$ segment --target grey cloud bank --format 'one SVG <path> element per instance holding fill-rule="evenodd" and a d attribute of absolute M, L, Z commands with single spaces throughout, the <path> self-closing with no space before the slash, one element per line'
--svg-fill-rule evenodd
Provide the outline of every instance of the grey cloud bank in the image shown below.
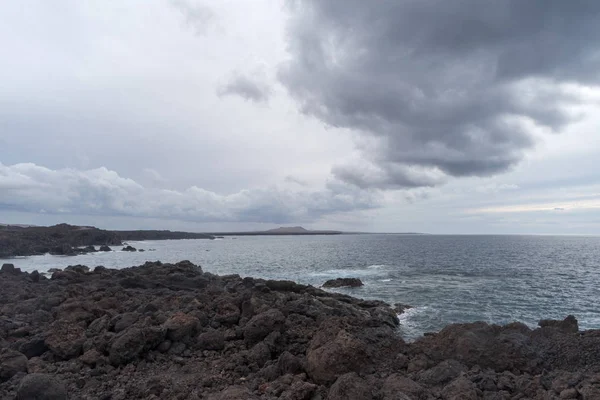
<path fill-rule="evenodd" d="M 149 188 L 105 168 L 81 171 L 71 169 L 53 170 L 29 163 L 8 166 L 0 164 L 0 210 L 54 214 L 97 215 L 172 219 L 192 222 L 287 223 L 296 221 L 313 222 L 326 215 L 377 207 L 377 198 L 371 193 L 346 190 L 343 185 L 333 185 L 323 190 L 290 190 L 275 188 L 244 190 L 228 195 L 222 195 L 196 187 L 191 187 L 182 191 Z"/>
<path fill-rule="evenodd" d="M 342 165 L 333 170 L 337 177 L 360 187 L 396 188 L 434 185 L 445 181 L 440 175 L 456 177 L 493 175 L 506 171 L 517 164 L 535 143 L 535 133 L 561 130 L 576 118 L 573 108 L 583 102 L 576 85 L 599 85 L 600 74 L 600 3 L 593 1 L 532 0 L 480 1 L 409 0 L 390 2 L 368 2 L 360 0 L 299 0 L 290 2 L 289 50 L 292 59 L 280 68 L 279 78 L 306 113 L 332 126 L 349 128 L 375 137 L 380 143 L 363 154 L 375 172 L 370 180 L 359 167 Z"/>

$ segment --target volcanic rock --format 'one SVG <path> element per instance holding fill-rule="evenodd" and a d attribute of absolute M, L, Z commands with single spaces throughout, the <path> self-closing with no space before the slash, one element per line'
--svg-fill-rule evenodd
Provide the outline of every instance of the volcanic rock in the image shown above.
<path fill-rule="evenodd" d="M 360 279 L 356 278 L 336 278 L 338 279 L 327 280 L 323 285 L 324 288 L 329 288 L 350 287 L 360 287 L 364 285 Z"/>

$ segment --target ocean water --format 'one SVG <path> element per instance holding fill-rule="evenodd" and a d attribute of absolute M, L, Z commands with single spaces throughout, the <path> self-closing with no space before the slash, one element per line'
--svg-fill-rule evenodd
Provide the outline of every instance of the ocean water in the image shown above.
<path fill-rule="evenodd" d="M 272 279 L 287 279 L 318 286 L 328 279 L 340 277 L 359 277 L 364 283 L 364 287 L 339 289 L 344 293 L 359 297 L 412 305 L 412 309 L 401 316 L 400 334 L 411 340 L 426 332 L 437 331 L 449 323 L 479 321 L 502 324 L 520 320 L 534 328 L 540 319 L 548 318 L 561 319 L 570 314 L 575 315 L 582 329 L 600 328 L 600 237 L 570 236 L 477 236 L 411 235 L 344 235 L 339 236 L 229 237 L 225 239 L 129 242 L 135 247 L 153 251 L 133 253 L 117 251 L 68 257 L 51 255 L 11 259 L 16 266 L 28 271 L 37 269 L 41 272 L 53 267 L 63 268 L 75 264 L 84 264 L 93 267 L 99 265 L 116 268 L 142 264 L 147 261 L 174 262 L 187 259 L 202 266 L 207 271 L 218 274 L 235 274 Z"/>

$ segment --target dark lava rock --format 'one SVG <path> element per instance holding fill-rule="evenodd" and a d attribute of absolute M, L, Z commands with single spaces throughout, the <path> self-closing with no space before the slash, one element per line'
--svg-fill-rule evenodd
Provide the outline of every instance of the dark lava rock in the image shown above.
<path fill-rule="evenodd" d="M 19 268 L 15 268 L 14 264 L 8 263 L 4 263 L 6 264 L 3 264 L 0 270 L 0 273 L 11 274 L 17 274 L 21 273 L 21 270 Z"/>
<path fill-rule="evenodd" d="M 106 245 L 102 245 L 102 247 L 101 245 L 98 251 L 103 252 L 108 252 L 112 251 L 110 247 Z"/>
<path fill-rule="evenodd" d="M 323 285 L 324 288 L 329 288 L 350 287 L 359 287 L 363 286 L 363 284 L 361 280 L 357 278 L 336 278 L 338 279 L 334 279 L 326 281 Z"/>
<path fill-rule="evenodd" d="M 566 332 L 577 333 L 579 332 L 578 321 L 574 316 L 570 315 L 563 320 L 549 320 L 547 319 L 539 321 L 538 325 L 543 328 L 548 328 L 546 327 L 554 328 L 562 330 Z"/>
<path fill-rule="evenodd" d="M 248 322 L 244 328 L 244 339 L 247 344 L 253 344 L 262 340 L 273 331 L 282 331 L 284 327 L 285 317 L 281 311 L 277 309 L 271 309 L 255 316 Z"/>
<path fill-rule="evenodd" d="M 349 373 L 339 377 L 331 387 L 328 394 L 328 400 L 373 400 L 374 398 L 371 387 L 361 378 L 355 373 Z"/>
<path fill-rule="evenodd" d="M 34 337 L 23 342 L 19 347 L 19 351 L 25 355 L 29 359 L 34 357 L 38 357 L 44 354 L 48 349 L 48 348 L 43 337 L 39 336 L 40 337 Z"/>
<path fill-rule="evenodd" d="M 30 273 L 30 277 L 33 283 L 34 282 L 40 282 L 38 281 L 42 278 L 41 274 L 36 270 Z"/>
<path fill-rule="evenodd" d="M 216 330 L 212 330 L 207 332 L 200 334 L 197 339 L 197 345 L 200 349 L 207 350 L 217 350 L 215 351 L 223 350 L 225 346 L 225 338 L 223 332 Z"/>
<path fill-rule="evenodd" d="M 167 330 L 167 337 L 172 341 L 179 341 L 188 337 L 192 336 L 197 330 L 200 323 L 197 317 L 180 312 L 178 312 L 165 322 L 164 326 Z"/>
<path fill-rule="evenodd" d="M 26 376 L 21 381 L 17 391 L 17 400 L 67 400 L 68 397 L 65 385 L 58 379 L 54 376 L 46 374 L 34 373 Z"/>
<path fill-rule="evenodd" d="M 55 274 L 56 279 L 40 279 L 35 283 L 32 274 L 12 273 L 9 266 L 0 274 L 0 399 L 66 398 L 75 399 L 209 399 L 218 400 L 239 399 L 286 400 L 371 399 L 383 400 L 554 399 L 563 398 L 600 399 L 600 330 L 577 331 L 576 319 L 541 322 L 542 327 L 533 330 L 518 322 L 502 326 L 483 323 L 456 324 L 407 344 L 397 334 L 397 311 L 381 301 L 363 300 L 292 282 L 212 275 L 186 260 L 176 264 L 149 263 L 136 267 L 121 269 L 98 268 L 94 273 L 83 273 L 87 268 L 72 268 Z"/>
<path fill-rule="evenodd" d="M 345 330 L 340 330 L 336 335 L 332 336 L 328 333 L 323 332 L 322 337 L 314 337 L 307 353 L 307 371 L 310 377 L 315 381 L 319 383 L 331 383 L 337 379 L 337 377 L 349 372 L 356 372 L 362 370 L 370 361 L 368 353 L 368 348 L 365 342 Z"/>
<path fill-rule="evenodd" d="M 84 342 L 86 341 L 85 330 L 80 326 L 70 321 L 59 320 L 52 324 L 49 334 L 46 338 L 45 341 L 46 346 L 58 357 L 62 359 L 69 359 L 77 357 L 81 354 Z"/>
<path fill-rule="evenodd" d="M 134 252 L 137 251 L 135 248 L 129 245 L 126 245 L 128 246 L 122 248 L 122 251 Z"/>
<path fill-rule="evenodd" d="M 71 265 L 67 267 L 66 267 L 64 271 L 70 271 L 78 273 L 85 273 L 89 272 L 90 268 L 84 265 Z"/>
<path fill-rule="evenodd" d="M 0 349 L 0 383 L 10 379 L 15 375 L 20 372 L 27 372 L 27 357 L 21 353 L 13 350 L 7 349 Z"/>
<path fill-rule="evenodd" d="M 253 395 L 248 389 L 242 386 L 232 386 L 218 393 L 214 394 L 208 396 L 207 400 L 256 400 L 259 398 Z"/>

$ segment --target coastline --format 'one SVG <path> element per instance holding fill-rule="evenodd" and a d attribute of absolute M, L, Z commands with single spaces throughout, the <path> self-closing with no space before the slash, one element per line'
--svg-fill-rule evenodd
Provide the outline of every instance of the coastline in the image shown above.
<path fill-rule="evenodd" d="M 291 282 L 213 275 L 186 261 L 175 264 L 147 263 L 142 266 L 115 270 L 77 266 L 53 274 L 49 279 L 38 273 L 22 273 L 6 265 L 0 274 L 0 360 L 0 398 L 14 398 L 15 394 L 42 382 L 74 398 L 91 399 L 164 398 L 205 399 L 427 399 L 431 398 L 454 399 L 571 398 L 600 399 L 600 331 L 578 331 L 577 321 L 572 316 L 562 321 L 543 321 L 535 331 L 520 323 L 499 326 L 479 323 L 449 325 L 440 332 L 425 336 L 412 343 L 405 343 L 396 332 L 398 321 L 395 311 L 383 302 L 363 300 Z"/>

